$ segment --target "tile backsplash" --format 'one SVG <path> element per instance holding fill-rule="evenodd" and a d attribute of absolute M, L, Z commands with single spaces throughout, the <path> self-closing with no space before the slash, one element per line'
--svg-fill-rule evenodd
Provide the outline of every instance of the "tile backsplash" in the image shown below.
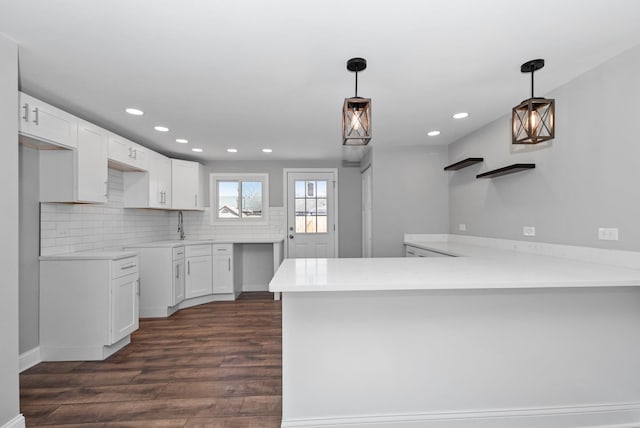
<path fill-rule="evenodd" d="M 42 203 L 40 225 L 41 256 L 81 251 L 111 249 L 147 242 L 179 238 L 177 231 L 178 213 L 174 211 L 143 209 L 123 209 L 124 185 L 124 175 L 122 171 L 109 168 L 109 199 L 107 204 L 60 204 Z M 285 224 L 283 207 L 270 207 L 268 225 L 212 226 L 210 222 L 210 210 L 200 211 L 183 211 L 184 227 L 187 239 L 203 239 L 274 238 L 284 235 Z"/>

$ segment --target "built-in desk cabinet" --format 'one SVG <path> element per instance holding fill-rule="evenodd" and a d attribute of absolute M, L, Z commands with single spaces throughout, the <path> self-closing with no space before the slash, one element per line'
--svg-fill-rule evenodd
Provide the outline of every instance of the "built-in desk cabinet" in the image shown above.
<path fill-rule="evenodd" d="M 40 350 L 43 361 L 64 361 L 103 360 L 125 346 L 130 342 L 130 334 L 138 328 L 138 305 L 139 287 L 138 256 L 132 256 L 119 259 L 70 259 L 40 260 Z"/>

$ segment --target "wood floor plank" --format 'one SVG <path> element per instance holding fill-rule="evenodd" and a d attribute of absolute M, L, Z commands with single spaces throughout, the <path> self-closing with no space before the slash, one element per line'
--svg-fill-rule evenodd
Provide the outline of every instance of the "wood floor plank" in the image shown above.
<path fill-rule="evenodd" d="M 29 427 L 141 427 L 274 428 L 280 426 L 281 404 L 281 303 L 269 293 L 250 293 L 233 302 L 216 302 L 183 310 L 166 319 L 144 319 L 140 321 L 140 329 L 133 334 L 131 344 L 103 362 L 68 362 L 42 363 L 21 374 L 21 409 Z"/>

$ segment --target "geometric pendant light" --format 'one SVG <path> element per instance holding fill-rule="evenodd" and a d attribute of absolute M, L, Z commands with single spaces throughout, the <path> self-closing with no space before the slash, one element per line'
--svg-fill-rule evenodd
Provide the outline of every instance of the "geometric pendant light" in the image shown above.
<path fill-rule="evenodd" d="M 536 144 L 554 139 L 555 133 L 555 100 L 538 97 L 534 97 L 534 72 L 544 67 L 544 59 L 535 59 L 522 64 L 521 69 L 521 73 L 531 73 L 531 97 L 512 109 L 512 144 Z"/>
<path fill-rule="evenodd" d="M 352 72 L 355 72 L 355 97 L 345 99 L 343 106 L 342 117 L 342 127 L 343 145 L 349 145 L 354 146 L 363 145 L 367 145 L 371 139 L 371 99 L 359 97 L 357 96 L 358 80 L 358 72 L 365 70 L 368 62 L 363 58 L 352 58 L 347 61 L 347 69 Z"/>

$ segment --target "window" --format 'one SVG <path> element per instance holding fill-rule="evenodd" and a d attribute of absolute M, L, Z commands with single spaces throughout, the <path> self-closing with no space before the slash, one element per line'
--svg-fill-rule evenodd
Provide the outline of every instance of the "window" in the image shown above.
<path fill-rule="evenodd" d="M 212 223 L 218 224 L 267 223 L 268 197 L 268 174 L 211 174 L 210 181 L 212 208 Z"/>

